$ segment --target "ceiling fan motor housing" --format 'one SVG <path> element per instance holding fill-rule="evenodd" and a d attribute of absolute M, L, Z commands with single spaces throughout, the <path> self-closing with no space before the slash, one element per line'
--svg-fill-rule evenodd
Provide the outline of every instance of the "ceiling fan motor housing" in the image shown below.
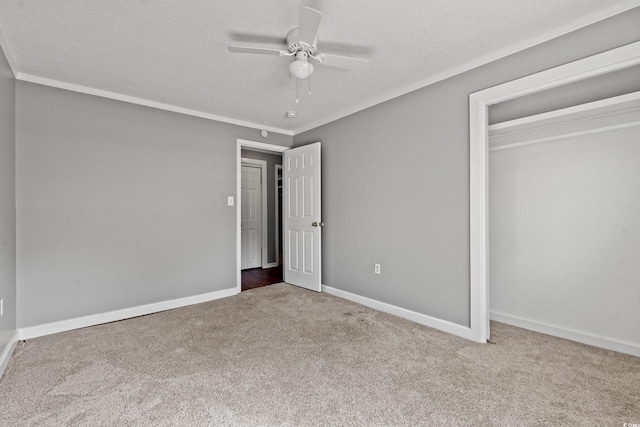
<path fill-rule="evenodd" d="M 309 54 L 314 55 L 317 53 L 318 36 L 316 35 L 312 46 L 308 46 L 300 44 L 298 34 L 298 28 L 290 30 L 287 34 L 286 39 L 289 52 L 294 53 L 301 50 L 307 51 Z"/>

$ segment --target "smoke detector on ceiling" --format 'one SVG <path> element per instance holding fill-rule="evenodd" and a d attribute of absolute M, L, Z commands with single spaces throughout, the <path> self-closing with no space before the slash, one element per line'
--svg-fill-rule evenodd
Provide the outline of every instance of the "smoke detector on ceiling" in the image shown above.
<path fill-rule="evenodd" d="M 297 115 L 298 114 L 294 111 L 287 111 L 286 113 L 286 117 L 292 119 L 296 117 Z"/>

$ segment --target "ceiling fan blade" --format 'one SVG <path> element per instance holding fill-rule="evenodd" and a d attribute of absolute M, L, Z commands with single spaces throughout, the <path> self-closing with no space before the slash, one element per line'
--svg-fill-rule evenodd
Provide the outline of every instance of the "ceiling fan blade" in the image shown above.
<path fill-rule="evenodd" d="M 330 66 L 356 71 L 362 71 L 368 68 L 370 62 L 367 60 L 331 54 L 319 54 L 314 58 L 324 65 Z"/>
<path fill-rule="evenodd" d="M 288 53 L 280 49 L 265 48 L 249 47 L 239 46 L 228 46 L 228 50 L 232 52 L 241 53 L 265 54 L 266 54 L 283 56 L 281 55 L 286 54 Z"/>
<path fill-rule="evenodd" d="M 229 31 L 226 36 L 233 42 L 247 43 L 254 44 L 259 44 L 263 45 L 267 44 L 282 45 L 286 44 L 286 38 L 281 35 L 276 35 L 253 33 L 249 32 Z"/>
<path fill-rule="evenodd" d="M 300 44 L 309 47 L 313 46 L 322 15 L 319 11 L 308 7 L 302 7 L 300 13 L 298 33 L 298 40 Z"/>

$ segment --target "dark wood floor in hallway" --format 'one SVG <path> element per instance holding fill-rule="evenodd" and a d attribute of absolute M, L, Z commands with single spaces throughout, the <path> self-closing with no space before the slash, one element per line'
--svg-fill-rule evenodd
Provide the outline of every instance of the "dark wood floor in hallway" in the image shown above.
<path fill-rule="evenodd" d="M 282 282 L 283 280 L 283 274 L 282 265 L 277 267 L 264 269 L 262 268 L 248 269 L 242 271 L 241 284 L 241 290 L 243 291 Z"/>

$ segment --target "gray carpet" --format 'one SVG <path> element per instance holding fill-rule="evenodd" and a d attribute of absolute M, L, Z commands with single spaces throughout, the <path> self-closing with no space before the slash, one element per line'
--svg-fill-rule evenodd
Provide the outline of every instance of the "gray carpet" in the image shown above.
<path fill-rule="evenodd" d="M 0 424 L 5 425 L 235 425 L 268 426 L 425 425 L 488 426 L 559 425 L 576 426 L 597 425 L 621 426 L 625 423 L 640 423 L 640 358 L 595 348 L 493 322 L 493 344 L 480 345 L 328 295 L 315 293 L 279 283 L 220 300 L 132 319 L 20 342 L 0 384 Z"/>

